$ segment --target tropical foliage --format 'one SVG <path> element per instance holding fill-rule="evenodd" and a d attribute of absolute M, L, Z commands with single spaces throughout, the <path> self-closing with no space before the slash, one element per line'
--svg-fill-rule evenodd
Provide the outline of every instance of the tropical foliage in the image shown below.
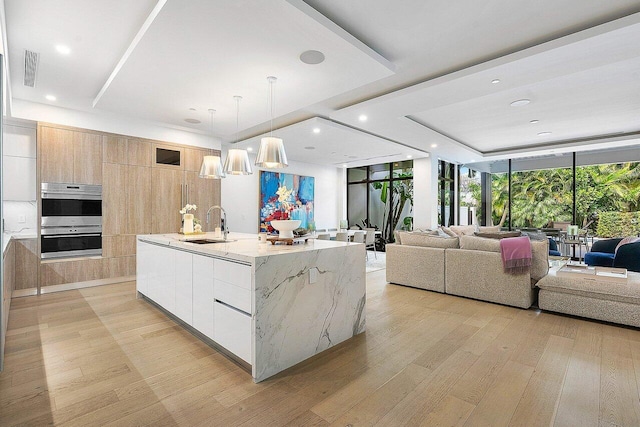
<path fill-rule="evenodd" d="M 598 215 L 604 212 L 634 212 L 640 210 L 640 162 L 584 166 L 576 168 L 576 207 L 578 224 L 585 226 L 591 222 L 590 228 L 596 229 Z M 572 221 L 572 170 L 568 168 L 550 169 L 512 173 L 512 205 L 511 222 L 513 227 L 545 227 L 556 221 Z M 492 174 L 492 219 L 494 224 L 504 224 L 508 214 L 508 174 Z"/>
<path fill-rule="evenodd" d="M 597 229 L 597 235 L 600 237 L 620 237 L 640 235 L 640 211 L 634 212 L 604 212 L 600 214 Z"/>
<path fill-rule="evenodd" d="M 411 169 L 405 171 L 393 172 L 394 181 L 375 182 L 371 184 L 373 188 L 380 191 L 380 200 L 384 206 L 384 210 L 382 232 L 382 240 L 385 242 L 393 241 L 393 232 L 396 228 L 408 202 L 411 210 L 413 206 L 413 177 Z M 410 229 L 412 225 L 412 216 L 403 217 L 402 227 Z"/>

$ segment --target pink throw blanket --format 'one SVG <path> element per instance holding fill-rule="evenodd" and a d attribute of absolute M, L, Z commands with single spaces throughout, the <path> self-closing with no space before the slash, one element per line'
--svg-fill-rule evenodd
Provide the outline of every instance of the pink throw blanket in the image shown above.
<path fill-rule="evenodd" d="M 511 274 L 520 274 L 528 271 L 532 263 L 532 256 L 530 240 L 528 236 L 524 236 L 520 237 L 506 238 L 500 240 L 500 246 L 504 272 Z"/>

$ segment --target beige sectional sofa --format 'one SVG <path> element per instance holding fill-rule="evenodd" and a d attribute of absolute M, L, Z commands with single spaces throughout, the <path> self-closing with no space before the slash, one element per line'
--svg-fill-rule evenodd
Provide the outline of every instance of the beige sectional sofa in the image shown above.
<path fill-rule="evenodd" d="M 517 275 L 508 274 L 503 271 L 499 245 L 499 240 L 466 235 L 448 238 L 438 237 L 428 233 L 397 233 L 396 243 L 386 246 L 387 272 L 387 282 L 397 284 L 524 308 L 530 307 L 535 299 L 534 284 L 548 273 L 548 241 L 532 241 L 533 264 L 529 272 Z"/>

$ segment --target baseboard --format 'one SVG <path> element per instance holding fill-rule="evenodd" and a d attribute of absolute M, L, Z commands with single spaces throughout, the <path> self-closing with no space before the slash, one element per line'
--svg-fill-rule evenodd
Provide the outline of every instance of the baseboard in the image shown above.
<path fill-rule="evenodd" d="M 136 280 L 136 276 L 123 276 L 114 278 L 102 279 L 78 282 L 41 287 L 40 294 L 45 294 L 70 290 L 74 290 L 98 286 L 108 285 L 125 282 L 134 281 Z M 29 289 L 14 290 L 12 294 L 12 298 L 37 295 L 37 291 L 34 287 Z"/>

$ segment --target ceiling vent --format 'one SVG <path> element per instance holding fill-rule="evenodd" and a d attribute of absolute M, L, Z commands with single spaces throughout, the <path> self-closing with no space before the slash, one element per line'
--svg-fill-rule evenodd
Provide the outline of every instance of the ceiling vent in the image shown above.
<path fill-rule="evenodd" d="M 39 58 L 39 54 L 25 49 L 24 62 L 24 85 L 30 87 L 34 88 L 36 84 L 36 76 Z"/>

